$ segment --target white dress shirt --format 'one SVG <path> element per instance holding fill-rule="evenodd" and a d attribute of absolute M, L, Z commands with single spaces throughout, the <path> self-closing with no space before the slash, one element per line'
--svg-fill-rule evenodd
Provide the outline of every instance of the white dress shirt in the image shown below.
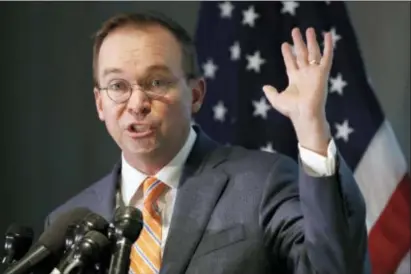
<path fill-rule="evenodd" d="M 167 185 L 166 191 L 158 198 L 158 208 L 161 213 L 162 221 L 162 239 L 161 248 L 163 252 L 165 241 L 167 237 L 174 205 L 178 185 L 183 170 L 183 166 L 196 140 L 196 134 L 193 128 L 191 128 L 189 135 L 183 147 L 173 159 L 154 176 Z M 123 155 L 122 159 L 121 182 L 121 193 L 124 204 L 130 206 L 134 206 L 142 210 L 144 194 L 143 193 L 142 183 L 147 177 L 147 176 L 129 165 Z M 130 204 L 132 197 L 134 203 Z"/>
<path fill-rule="evenodd" d="M 164 251 L 164 247 L 167 237 L 169 229 L 177 191 L 177 187 L 181 176 L 184 164 L 193 146 L 196 139 L 196 133 L 192 127 L 184 145 L 177 155 L 164 167 L 154 176 L 169 186 L 166 191 L 158 198 L 158 207 L 161 213 L 162 223 L 162 251 Z M 122 199 L 125 205 L 134 206 L 142 210 L 143 200 L 143 189 L 140 187 L 147 176 L 129 165 L 122 155 L 121 185 L 120 183 Z M 313 176 L 328 176 L 334 174 L 335 168 L 336 147 L 334 141 L 331 140 L 328 147 L 328 153 L 327 157 L 317 154 L 298 145 L 301 160 L 307 173 Z M 129 203 L 133 197 L 133 204 Z"/>

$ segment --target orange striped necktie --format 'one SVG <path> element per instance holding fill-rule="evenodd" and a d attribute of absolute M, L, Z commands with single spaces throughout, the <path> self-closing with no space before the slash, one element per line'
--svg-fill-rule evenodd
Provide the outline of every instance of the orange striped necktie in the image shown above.
<path fill-rule="evenodd" d="M 144 200 L 143 211 L 142 209 L 144 225 L 139 237 L 133 246 L 130 257 L 130 273 L 139 274 L 152 274 L 160 272 L 161 262 L 161 252 L 162 230 L 161 217 L 158 212 L 156 203 L 158 198 L 164 190 L 166 186 L 165 184 L 153 177 L 149 177 L 143 182 Z"/>

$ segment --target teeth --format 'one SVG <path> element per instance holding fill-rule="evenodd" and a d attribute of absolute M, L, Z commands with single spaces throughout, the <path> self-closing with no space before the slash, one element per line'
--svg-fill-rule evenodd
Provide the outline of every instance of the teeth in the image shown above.
<path fill-rule="evenodd" d="M 140 131 L 145 131 L 149 129 L 150 128 L 146 125 L 132 125 L 132 129 L 135 131 L 139 132 Z"/>

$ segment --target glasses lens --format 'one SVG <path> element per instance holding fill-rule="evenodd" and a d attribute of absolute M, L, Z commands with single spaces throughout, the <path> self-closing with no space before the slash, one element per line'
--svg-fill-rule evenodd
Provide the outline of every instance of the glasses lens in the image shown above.
<path fill-rule="evenodd" d="M 123 102 L 127 100 L 129 98 L 131 90 L 131 86 L 127 81 L 120 79 L 116 80 L 114 80 L 109 82 L 108 86 L 108 90 L 107 88 L 108 95 L 113 101 L 118 102 Z"/>

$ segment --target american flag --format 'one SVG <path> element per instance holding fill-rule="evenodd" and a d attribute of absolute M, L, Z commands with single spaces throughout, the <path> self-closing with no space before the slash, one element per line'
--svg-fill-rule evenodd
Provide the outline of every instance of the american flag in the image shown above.
<path fill-rule="evenodd" d="M 290 121 L 271 107 L 262 91 L 263 84 L 271 84 L 280 91 L 287 86 L 287 79 L 280 47 L 282 42 L 286 41 L 292 44 L 291 29 L 297 25 L 304 33 L 306 28 L 311 26 L 316 29 L 319 44 L 322 45 L 322 32 L 331 31 L 335 48 L 333 67 L 330 74 L 328 96 L 326 110 L 333 136 L 339 150 L 352 170 L 366 201 L 367 207 L 367 215 L 366 222 L 369 235 L 369 248 L 372 273 L 378 274 L 401 273 L 410 273 L 409 259 L 410 239 L 410 179 L 405 158 L 400 149 L 395 136 L 376 98 L 366 74 L 353 28 L 350 22 L 344 2 L 225 2 L 203 1 L 201 5 L 196 35 L 199 62 L 207 84 L 207 92 L 204 107 L 194 120 L 211 136 L 222 143 L 241 145 L 248 148 L 282 152 L 297 160 L 297 140 Z"/>

